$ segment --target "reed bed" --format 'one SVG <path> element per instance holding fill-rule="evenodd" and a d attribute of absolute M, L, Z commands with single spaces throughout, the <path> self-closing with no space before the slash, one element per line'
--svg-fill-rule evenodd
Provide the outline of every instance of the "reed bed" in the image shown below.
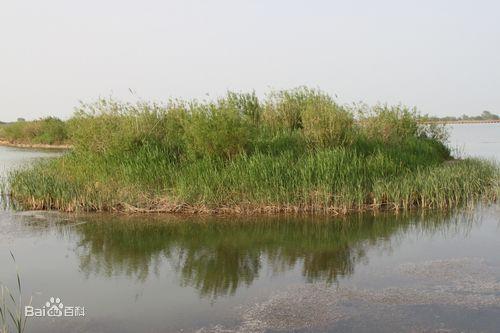
<path fill-rule="evenodd" d="M 55 117 L 48 117 L 32 121 L 19 120 L 13 123 L 1 124 L 0 127 L 0 140 L 3 144 L 24 145 L 49 145 L 53 146 L 57 145 L 62 146 L 67 145 L 69 137 L 67 123 Z"/>
<path fill-rule="evenodd" d="M 354 211 L 387 209 L 404 210 L 420 207 L 445 209 L 484 200 L 494 200 L 498 197 L 499 171 L 496 163 L 472 159 L 453 160 L 446 145 L 447 132 L 442 126 L 425 125 L 417 111 L 403 106 L 341 106 L 323 92 L 306 88 L 300 88 L 288 91 L 272 92 L 263 102 L 253 94 L 228 93 L 227 97 L 214 101 L 171 101 L 164 105 L 149 103 L 128 104 L 109 100 L 100 100 L 91 104 L 82 104 L 67 124 L 74 150 L 59 158 L 40 162 L 9 175 L 11 195 L 25 208 L 79 211 L 175 212 L 194 213 L 296 213 L 343 214 Z"/>

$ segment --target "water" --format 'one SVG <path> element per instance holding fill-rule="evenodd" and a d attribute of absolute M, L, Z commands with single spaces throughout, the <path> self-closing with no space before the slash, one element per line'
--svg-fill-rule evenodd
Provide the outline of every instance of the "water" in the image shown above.
<path fill-rule="evenodd" d="M 85 317 L 31 318 L 26 332 L 222 332 L 229 331 L 252 332 L 300 331 L 355 332 L 500 332 L 500 205 L 489 205 L 466 212 L 359 215 L 343 218 L 197 218 L 150 215 L 122 217 L 109 214 L 91 215 L 71 215 L 52 212 L 26 212 L 0 211 L 0 280 L 14 288 L 16 270 L 8 251 L 14 252 L 20 272 L 26 302 L 32 294 L 34 307 L 41 307 L 51 296 L 58 297 L 65 306 L 85 306 Z M 483 125 L 458 125 L 453 128 L 452 145 L 461 147 L 461 154 L 500 159 L 500 124 Z M 0 168 L 7 169 L 20 166 L 46 153 L 0 147 Z"/>
<path fill-rule="evenodd" d="M 451 131 L 450 140 L 450 146 L 458 151 L 458 155 L 463 156 L 470 156 L 487 158 L 500 160 L 500 124 L 496 123 L 492 123 L 488 124 L 463 124 L 449 125 Z"/>

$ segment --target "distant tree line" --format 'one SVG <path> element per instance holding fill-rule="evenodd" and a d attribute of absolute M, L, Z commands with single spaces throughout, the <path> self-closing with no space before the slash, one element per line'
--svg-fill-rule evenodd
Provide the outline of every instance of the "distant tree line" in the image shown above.
<path fill-rule="evenodd" d="M 429 120 L 444 121 L 451 121 L 472 120 L 500 120 L 500 116 L 498 115 L 485 110 L 478 116 L 469 116 L 464 114 L 464 115 L 457 117 L 451 116 L 441 117 L 429 116 Z"/>
<path fill-rule="evenodd" d="M 66 144 L 69 139 L 69 135 L 66 122 L 56 117 L 48 117 L 26 122 L 25 118 L 18 118 L 16 122 L 6 123 L 0 121 L 0 141 L 7 141 L 11 143 L 32 144 Z"/>

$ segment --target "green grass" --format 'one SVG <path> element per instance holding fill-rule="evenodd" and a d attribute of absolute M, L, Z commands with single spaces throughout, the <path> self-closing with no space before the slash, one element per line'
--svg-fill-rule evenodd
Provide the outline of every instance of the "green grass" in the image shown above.
<path fill-rule="evenodd" d="M 0 140 L 16 144 L 36 144 L 57 145 L 68 144 L 68 134 L 67 123 L 55 117 L 48 117 L 32 121 L 20 121 L 0 125 Z"/>
<path fill-rule="evenodd" d="M 325 93 L 305 88 L 275 92 L 262 102 L 253 94 L 230 94 L 216 101 L 172 101 L 165 105 L 142 103 L 136 105 L 120 103 L 112 100 L 100 100 L 92 104 L 83 104 L 66 125 L 74 150 L 57 159 L 40 162 L 11 174 L 9 179 L 12 196 L 25 208 L 97 211 L 226 212 L 240 213 L 273 212 L 346 213 L 352 211 L 385 209 L 446 208 L 476 202 L 481 199 L 495 200 L 498 195 L 499 167 L 490 162 L 470 159 L 453 162 L 445 145 L 446 131 L 435 125 L 423 125 L 417 111 L 401 106 L 384 106 L 347 108 L 338 104 Z"/>

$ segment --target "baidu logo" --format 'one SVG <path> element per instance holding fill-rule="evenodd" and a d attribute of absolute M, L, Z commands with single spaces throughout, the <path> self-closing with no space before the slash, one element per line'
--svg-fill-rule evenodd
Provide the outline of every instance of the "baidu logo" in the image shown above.
<path fill-rule="evenodd" d="M 39 308 L 35 308 L 32 306 L 25 306 L 24 311 L 24 315 L 27 317 L 85 317 L 85 308 L 81 306 L 64 306 L 64 305 L 59 297 L 51 297 L 43 306 Z"/>

